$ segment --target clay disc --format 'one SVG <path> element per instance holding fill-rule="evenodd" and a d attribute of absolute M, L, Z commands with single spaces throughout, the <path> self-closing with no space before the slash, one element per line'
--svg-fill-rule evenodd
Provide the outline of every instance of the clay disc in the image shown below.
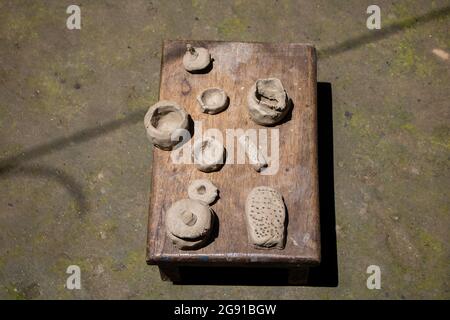
<path fill-rule="evenodd" d="M 188 188 L 188 195 L 190 199 L 201 201 L 207 204 L 213 203 L 216 199 L 218 195 L 218 189 L 213 183 L 206 179 L 198 179 L 193 181 L 192 181 Z"/>

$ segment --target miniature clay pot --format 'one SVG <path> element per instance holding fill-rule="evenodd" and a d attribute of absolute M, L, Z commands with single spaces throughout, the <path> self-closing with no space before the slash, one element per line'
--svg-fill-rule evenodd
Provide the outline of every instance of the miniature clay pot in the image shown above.
<path fill-rule="evenodd" d="M 193 200 L 197 200 L 209 205 L 213 203 L 218 196 L 218 188 L 207 179 L 199 179 L 192 181 L 188 188 L 188 194 L 189 198 Z"/>
<path fill-rule="evenodd" d="M 211 61 L 211 56 L 208 50 L 204 48 L 200 47 L 194 47 L 188 43 L 185 55 L 183 57 L 183 64 L 185 69 L 190 72 L 194 72 L 204 70 L 210 65 Z"/>
<path fill-rule="evenodd" d="M 212 211 L 209 206 L 199 201 L 190 199 L 185 199 L 175 202 L 167 211 L 165 221 L 167 235 L 177 247 L 181 249 L 196 248 L 202 245 L 207 241 L 211 231 L 213 223 L 213 216 Z"/>
<path fill-rule="evenodd" d="M 251 190 L 247 198 L 245 208 L 247 227 L 249 242 L 256 248 L 268 249 L 275 246 L 278 249 L 283 249 L 285 244 L 285 229 L 286 211 L 282 195 L 275 189 L 265 186 L 260 186 Z"/>
<path fill-rule="evenodd" d="M 288 113 L 290 106 L 289 100 L 286 92 L 280 80 L 276 78 L 270 78 L 266 79 L 259 79 L 250 89 L 247 98 L 249 114 L 252 120 L 261 125 L 273 125 L 281 121 L 286 114 Z"/>
<path fill-rule="evenodd" d="M 223 89 L 217 88 L 210 88 L 203 91 L 197 98 L 199 104 L 203 113 L 212 114 L 216 114 L 226 109 L 229 103 L 229 99 L 227 95 Z"/>
<path fill-rule="evenodd" d="M 176 132 L 181 129 L 188 130 L 189 126 L 189 116 L 184 108 L 173 102 L 163 100 L 151 106 L 145 116 L 144 121 L 148 139 L 157 147 L 164 150 L 172 150 L 175 145 L 179 143 L 180 139 L 173 139 L 180 135 Z"/>
<path fill-rule="evenodd" d="M 219 170 L 223 166 L 225 162 L 226 152 L 224 147 L 222 143 L 218 140 L 212 137 L 207 137 L 204 139 L 199 139 L 194 143 L 192 155 L 194 163 L 197 169 L 203 172 L 210 172 Z"/>

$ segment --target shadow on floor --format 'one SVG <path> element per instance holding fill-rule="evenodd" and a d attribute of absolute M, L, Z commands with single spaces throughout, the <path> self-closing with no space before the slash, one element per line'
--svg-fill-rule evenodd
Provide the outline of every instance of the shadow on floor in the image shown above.
<path fill-rule="evenodd" d="M 61 170 L 51 166 L 35 164 L 29 164 L 31 165 L 9 166 L 0 168 L 0 177 L 4 178 L 21 176 L 31 178 L 41 178 L 54 180 L 66 189 L 75 201 L 75 208 L 80 217 L 84 216 L 88 211 L 88 204 L 85 196 L 83 192 L 82 187 L 75 178 Z"/>
<path fill-rule="evenodd" d="M 335 211 L 334 184 L 333 137 L 332 98 L 332 87 L 330 83 L 320 82 L 317 84 L 318 124 L 318 152 L 319 174 L 319 191 L 320 213 L 321 235 L 321 265 L 310 270 L 308 286 L 319 286 L 334 287 L 338 285 L 338 268 L 337 253 Z"/>
<path fill-rule="evenodd" d="M 104 124 L 79 131 L 72 135 L 55 139 L 47 143 L 42 144 L 23 151 L 15 155 L 0 160 L 0 177 L 27 176 L 25 177 L 51 179 L 57 181 L 61 186 L 65 187 L 75 200 L 77 212 L 83 217 L 88 211 L 88 204 L 81 184 L 77 180 L 62 169 L 40 164 L 35 164 L 25 165 L 24 163 L 35 159 L 47 154 L 63 149 L 67 146 L 73 144 L 79 144 L 103 135 L 115 130 L 119 129 L 123 126 L 133 124 L 143 119 L 145 113 L 144 109 L 130 114 L 124 119 L 110 121 Z"/>
<path fill-rule="evenodd" d="M 319 267 L 310 268 L 308 280 L 304 286 L 336 287 L 338 283 L 338 268 L 335 223 L 334 184 L 333 149 L 332 93 L 331 83 L 317 83 L 318 125 L 319 188 L 321 235 L 321 251 L 322 261 Z M 180 276 L 181 280 L 175 284 L 206 285 L 249 285 L 260 286 L 293 285 L 288 282 L 289 270 L 281 268 L 219 267 L 180 267 Z"/>

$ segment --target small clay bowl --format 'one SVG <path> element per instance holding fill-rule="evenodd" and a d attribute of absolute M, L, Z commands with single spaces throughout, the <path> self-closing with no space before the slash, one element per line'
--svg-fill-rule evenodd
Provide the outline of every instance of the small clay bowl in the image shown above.
<path fill-rule="evenodd" d="M 197 169 L 203 172 L 211 172 L 220 170 L 225 162 L 226 151 L 222 143 L 218 140 L 212 137 L 206 137 L 206 138 L 197 140 L 194 144 L 193 148 L 192 157 L 195 165 Z"/>
<path fill-rule="evenodd" d="M 229 99 L 227 95 L 223 89 L 217 88 L 208 88 L 201 93 L 197 98 L 199 104 L 203 113 L 212 114 L 216 114 L 226 109 L 229 103 Z"/>
<path fill-rule="evenodd" d="M 145 116 L 144 121 L 148 139 L 157 147 L 164 150 L 172 150 L 175 145 L 179 143 L 180 140 L 181 130 L 188 130 L 189 126 L 189 116 L 182 106 L 180 106 L 174 102 L 162 100 L 152 106 L 151 106 Z"/>

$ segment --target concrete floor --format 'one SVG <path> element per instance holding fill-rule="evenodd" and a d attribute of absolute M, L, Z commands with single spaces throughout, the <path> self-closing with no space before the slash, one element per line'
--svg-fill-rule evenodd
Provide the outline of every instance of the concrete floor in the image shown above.
<path fill-rule="evenodd" d="M 0 298 L 12 299 L 145 298 L 227 299 L 231 298 L 290 299 L 357 299 L 450 298 L 449 287 L 450 94 L 449 49 L 449 1 L 376 1 L 381 8 L 382 30 L 373 32 L 366 28 L 366 9 L 373 1 L 209 1 L 203 0 L 181 1 L 76 1 L 81 6 L 82 30 L 66 30 L 66 7 L 73 2 L 51 1 L 0 0 Z M 157 268 L 145 264 L 145 247 L 151 154 L 143 126 L 143 116 L 147 108 L 157 100 L 162 39 L 195 39 L 314 43 L 319 50 L 318 81 L 331 83 L 333 110 L 334 173 L 336 231 L 339 285 L 334 287 L 176 286 L 160 280 Z M 79 265 L 82 272 L 82 289 L 69 291 L 64 287 L 68 265 Z M 366 268 L 372 264 L 381 266 L 382 290 L 368 290 Z"/>

